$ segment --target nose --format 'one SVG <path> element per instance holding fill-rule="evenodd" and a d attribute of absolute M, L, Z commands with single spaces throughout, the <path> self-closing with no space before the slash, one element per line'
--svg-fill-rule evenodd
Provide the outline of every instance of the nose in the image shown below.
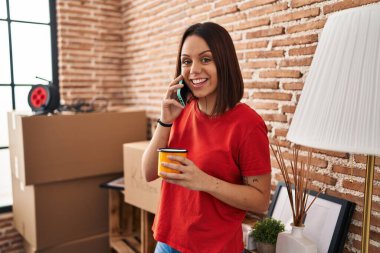
<path fill-rule="evenodd" d="M 201 64 L 195 61 L 192 63 L 192 65 L 190 71 L 191 74 L 197 74 L 201 72 Z"/>

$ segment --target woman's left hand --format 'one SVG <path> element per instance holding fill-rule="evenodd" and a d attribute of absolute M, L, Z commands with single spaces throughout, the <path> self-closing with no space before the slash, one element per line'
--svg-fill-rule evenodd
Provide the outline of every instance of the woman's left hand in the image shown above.
<path fill-rule="evenodd" d="M 177 170 L 181 173 L 172 173 L 160 172 L 160 174 L 166 182 L 167 182 L 179 185 L 192 190 L 204 191 L 208 184 L 212 178 L 211 176 L 204 172 L 200 169 L 190 160 L 184 157 L 178 156 L 168 156 L 170 160 L 179 162 L 180 164 L 169 163 L 163 162 L 162 165 L 166 167 L 172 169 Z"/>

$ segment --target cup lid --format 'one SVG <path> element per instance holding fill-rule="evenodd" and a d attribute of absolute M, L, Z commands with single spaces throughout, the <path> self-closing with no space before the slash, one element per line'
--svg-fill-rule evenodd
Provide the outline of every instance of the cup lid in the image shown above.
<path fill-rule="evenodd" d="M 157 150 L 157 151 L 161 152 L 180 153 L 185 153 L 189 152 L 185 149 L 168 148 L 167 148 L 161 148 Z"/>

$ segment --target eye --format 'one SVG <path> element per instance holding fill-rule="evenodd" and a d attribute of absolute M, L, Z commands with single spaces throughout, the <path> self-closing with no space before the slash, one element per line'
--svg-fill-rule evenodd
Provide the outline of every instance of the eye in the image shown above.
<path fill-rule="evenodd" d="M 201 60 L 202 63 L 208 63 L 209 62 L 213 60 L 209 57 L 202 57 Z"/>
<path fill-rule="evenodd" d="M 191 60 L 187 59 L 184 59 L 181 61 L 182 65 L 187 65 L 191 64 Z"/>

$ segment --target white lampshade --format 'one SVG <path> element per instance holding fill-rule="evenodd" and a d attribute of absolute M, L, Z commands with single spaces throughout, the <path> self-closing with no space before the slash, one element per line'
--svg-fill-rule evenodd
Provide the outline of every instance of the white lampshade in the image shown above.
<path fill-rule="evenodd" d="M 380 155 L 380 4 L 376 4 L 342 11 L 331 15 L 328 19 L 324 28 L 308 75 L 290 127 L 286 138 L 295 143 L 306 146 L 329 150 L 372 155 Z"/>

